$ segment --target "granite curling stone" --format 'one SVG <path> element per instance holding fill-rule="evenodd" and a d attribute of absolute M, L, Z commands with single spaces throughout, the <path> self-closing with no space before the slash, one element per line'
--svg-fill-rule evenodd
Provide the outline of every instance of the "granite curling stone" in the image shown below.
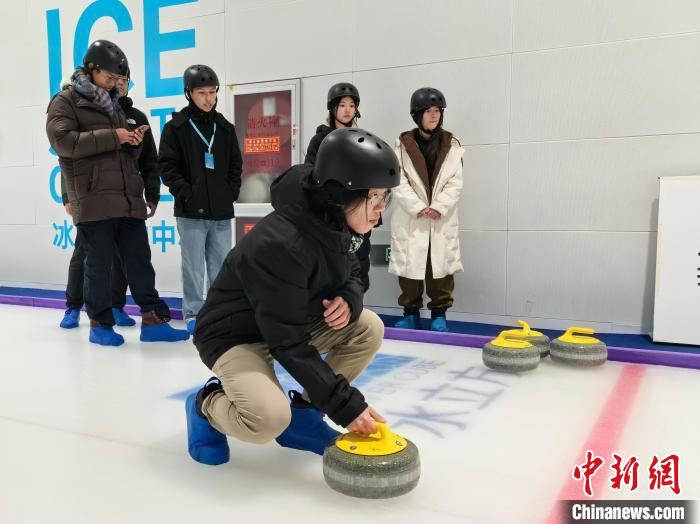
<path fill-rule="evenodd" d="M 601 365 L 607 361 L 607 346 L 601 341 L 593 337 L 584 335 L 591 335 L 595 333 L 594 329 L 575 327 L 571 327 L 560 337 L 551 341 L 550 348 L 550 353 L 552 360 L 579 367 L 588 367 Z"/>
<path fill-rule="evenodd" d="M 550 349 L 550 338 L 538 331 L 531 330 L 529 324 L 519 319 L 517 323 L 521 326 L 521 330 L 514 329 L 505 331 L 506 335 L 510 335 L 516 333 L 522 333 L 527 336 L 523 339 L 539 349 L 541 358 L 543 358 L 549 355 Z"/>
<path fill-rule="evenodd" d="M 507 372 L 517 372 L 535 369 L 540 364 L 540 349 L 525 340 L 525 334 L 517 329 L 515 332 L 509 334 L 505 331 L 501 332 L 497 338 L 486 344 L 483 348 L 482 356 L 484 364 L 488 367 L 497 370 Z"/>
<path fill-rule="evenodd" d="M 378 432 L 369 436 L 364 436 L 353 433 L 346 433 L 337 438 L 335 442 L 326 448 L 323 458 L 323 471 L 325 480 L 329 487 L 343 494 L 355 497 L 374 499 L 395 497 L 409 492 L 417 485 L 420 475 L 420 461 L 417 447 L 410 441 L 393 433 L 385 423 L 375 422 Z"/>

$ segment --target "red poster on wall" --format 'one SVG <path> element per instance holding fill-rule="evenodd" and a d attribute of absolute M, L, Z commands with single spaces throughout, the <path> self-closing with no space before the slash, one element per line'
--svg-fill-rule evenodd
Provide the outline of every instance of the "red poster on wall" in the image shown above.
<path fill-rule="evenodd" d="M 234 93 L 234 121 L 243 158 L 242 188 L 238 203 L 265 203 L 270 202 L 269 186 L 276 177 L 292 165 L 293 131 L 292 111 L 294 94 L 290 88 L 269 91 Z"/>

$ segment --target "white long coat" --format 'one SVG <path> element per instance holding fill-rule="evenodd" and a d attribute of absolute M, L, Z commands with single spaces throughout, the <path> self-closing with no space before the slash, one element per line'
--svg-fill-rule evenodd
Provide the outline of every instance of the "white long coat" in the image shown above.
<path fill-rule="evenodd" d="M 463 185 L 462 160 L 464 150 L 456 139 L 452 138 L 450 148 L 439 170 L 433 186 L 432 201 L 429 200 L 425 185 L 412 162 L 403 143 L 397 138 L 395 150 L 401 166 L 401 181 L 399 186 L 393 190 L 393 206 L 391 222 L 391 254 L 389 266 L 389 273 L 415 280 L 424 280 L 426 275 L 427 255 L 430 248 L 433 277 L 440 278 L 463 271 L 460 252 L 459 235 L 458 203 Z M 440 213 L 441 217 L 436 220 L 423 217 L 417 218 L 418 213 L 426 207 L 431 207 Z"/>

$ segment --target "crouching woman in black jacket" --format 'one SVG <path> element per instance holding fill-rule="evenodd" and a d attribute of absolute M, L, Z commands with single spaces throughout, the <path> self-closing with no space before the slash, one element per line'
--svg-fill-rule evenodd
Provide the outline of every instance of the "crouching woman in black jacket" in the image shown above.
<path fill-rule="evenodd" d="M 325 447 L 338 433 L 324 422 L 324 412 L 335 424 L 367 436 L 375 431 L 374 420 L 384 421 L 351 384 L 372 361 L 382 342 L 384 325 L 376 314 L 363 308 L 363 288 L 355 252 L 363 240 L 363 235 L 375 226 L 389 198 L 391 188 L 399 184 L 398 158 L 384 141 L 359 128 L 347 128 L 331 132 L 320 145 L 315 165 L 295 165 L 275 180 L 272 189 L 273 212 L 265 218 L 229 252 L 199 314 L 194 340 L 203 361 L 217 375 L 186 400 L 189 454 L 198 462 L 215 465 L 229 461 L 229 451 L 226 434 L 251 443 L 264 443 L 276 438 L 280 445 L 322 454 Z M 276 359 L 304 389 L 303 394 L 291 390 L 291 407 L 272 367 Z"/>

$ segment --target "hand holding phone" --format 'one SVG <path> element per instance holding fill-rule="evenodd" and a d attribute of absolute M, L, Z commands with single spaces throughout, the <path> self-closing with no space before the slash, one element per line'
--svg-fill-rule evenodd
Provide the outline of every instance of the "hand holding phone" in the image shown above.
<path fill-rule="evenodd" d="M 150 127 L 149 125 L 142 125 L 135 129 L 134 133 L 135 143 L 132 145 L 139 145 L 143 140 L 145 133 Z"/>

